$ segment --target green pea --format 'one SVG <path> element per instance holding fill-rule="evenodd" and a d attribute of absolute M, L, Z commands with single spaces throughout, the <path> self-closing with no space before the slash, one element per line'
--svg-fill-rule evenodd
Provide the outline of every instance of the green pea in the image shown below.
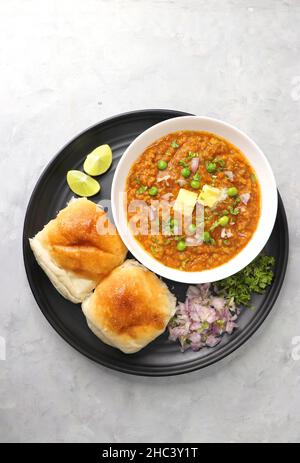
<path fill-rule="evenodd" d="M 163 160 L 159 160 L 157 163 L 157 166 L 159 170 L 164 170 L 166 169 L 168 164 L 167 163 L 167 162 Z"/>
<path fill-rule="evenodd" d="M 183 252 L 181 251 L 185 251 L 186 247 L 186 244 L 184 240 L 182 240 L 178 242 L 177 245 L 177 250 Z"/>
<path fill-rule="evenodd" d="M 229 221 L 229 217 L 226 215 L 222 216 L 219 220 L 219 224 L 222 226 L 224 226 L 228 225 Z"/>
<path fill-rule="evenodd" d="M 238 193 L 238 191 L 236 187 L 231 187 L 229 188 L 228 188 L 227 192 L 228 196 L 233 197 L 237 195 Z"/>
<path fill-rule="evenodd" d="M 205 231 L 203 235 L 203 239 L 205 243 L 209 243 L 211 239 L 210 233 L 207 231 Z"/>
<path fill-rule="evenodd" d="M 190 184 L 190 186 L 194 189 L 199 189 L 200 187 L 200 181 L 196 180 L 192 180 Z"/>
<path fill-rule="evenodd" d="M 197 227 L 196 226 L 196 225 L 191 223 L 188 227 L 189 232 L 193 234 L 195 233 Z"/>
<path fill-rule="evenodd" d="M 158 191 L 157 187 L 153 186 L 149 189 L 149 195 L 154 196 L 156 196 L 158 192 Z"/>
<path fill-rule="evenodd" d="M 210 173 L 214 172 L 216 170 L 217 166 L 215 162 L 209 162 L 206 167 L 207 171 Z"/>
<path fill-rule="evenodd" d="M 190 176 L 191 173 L 189 168 L 185 167 L 181 170 L 181 175 L 186 178 Z"/>

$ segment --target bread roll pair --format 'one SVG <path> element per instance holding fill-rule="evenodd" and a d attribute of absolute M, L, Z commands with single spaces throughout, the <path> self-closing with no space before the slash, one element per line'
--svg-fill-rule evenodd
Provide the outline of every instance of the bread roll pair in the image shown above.
<path fill-rule="evenodd" d="M 110 223 L 104 211 L 94 203 L 84 198 L 72 201 L 29 242 L 37 261 L 61 295 L 75 303 L 82 303 L 82 309 L 86 317 L 88 325 L 95 335 L 108 345 L 115 347 L 126 353 L 133 353 L 138 351 L 162 333 L 175 311 L 176 300 L 167 287 L 157 276 L 133 260 L 125 260 L 127 250 L 116 230 Z M 106 226 L 110 225 L 110 234 L 99 234 L 99 220 Z"/>

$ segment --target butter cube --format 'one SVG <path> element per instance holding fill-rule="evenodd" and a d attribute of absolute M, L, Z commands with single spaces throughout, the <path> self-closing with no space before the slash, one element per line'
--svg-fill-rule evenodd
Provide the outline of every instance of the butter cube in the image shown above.
<path fill-rule="evenodd" d="M 197 201 L 197 193 L 181 188 L 176 199 L 173 207 L 174 211 L 175 211 L 182 214 L 186 216 L 191 216 L 193 212 L 195 205 Z"/>
<path fill-rule="evenodd" d="M 204 206 L 206 206 L 210 208 L 214 207 L 218 202 L 223 200 L 227 197 L 225 190 L 210 186 L 210 185 L 205 184 L 202 189 L 198 197 L 198 202 Z"/>

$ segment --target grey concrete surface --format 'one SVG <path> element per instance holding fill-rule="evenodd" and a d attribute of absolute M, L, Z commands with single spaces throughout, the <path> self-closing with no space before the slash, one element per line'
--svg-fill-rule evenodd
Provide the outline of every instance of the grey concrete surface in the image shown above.
<path fill-rule="evenodd" d="M 1 281 L 0 352 L 0 440 L 6 442 L 217 442 L 300 442 L 300 301 L 299 282 L 300 250 L 299 240 L 300 178 L 300 1 L 256 0 L 249 1 L 155 0 L 0 0 L 0 150 L 1 180 L 0 211 Z M 272 314 L 252 339 L 232 356 L 211 368 L 180 377 L 156 379 L 133 377 L 111 371 L 89 361 L 66 344 L 49 325 L 37 307 L 27 283 L 22 261 L 21 238 L 25 209 L 31 192 L 44 166 L 66 141 L 90 125 L 108 116 L 135 109 L 157 107 L 178 109 L 221 118 L 238 126 L 256 140 L 270 159 L 287 211 L 290 225 L 291 251 L 286 281 Z"/>

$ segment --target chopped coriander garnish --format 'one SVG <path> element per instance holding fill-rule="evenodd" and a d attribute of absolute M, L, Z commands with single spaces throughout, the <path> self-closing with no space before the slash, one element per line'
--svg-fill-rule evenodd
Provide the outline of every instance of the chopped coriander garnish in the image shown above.
<path fill-rule="evenodd" d="M 151 238 L 154 243 L 158 245 L 160 245 L 160 243 L 157 237 L 154 236 Z"/>
<path fill-rule="evenodd" d="M 184 160 L 180 160 L 179 162 L 179 166 L 180 165 L 184 167 L 188 167 L 188 165 Z"/>
<path fill-rule="evenodd" d="M 250 177 L 252 182 L 255 183 L 256 183 L 257 179 L 255 174 L 253 172 Z"/>
<path fill-rule="evenodd" d="M 201 178 L 200 174 L 197 172 L 193 177 L 194 180 L 199 181 Z"/>
<path fill-rule="evenodd" d="M 200 328 L 197 329 L 197 332 L 200 333 L 201 333 L 209 328 L 209 323 L 205 321 L 205 322 L 202 323 L 200 327 Z"/>
<path fill-rule="evenodd" d="M 234 208 L 231 206 L 229 206 L 229 210 L 232 215 L 237 215 L 239 214 L 239 210 L 238 208 Z"/>
<path fill-rule="evenodd" d="M 173 227 L 178 227 L 178 220 L 175 218 L 170 218 L 168 224 L 169 222 L 169 224 L 172 230 L 173 229 L 175 228 Z"/>
<path fill-rule="evenodd" d="M 218 226 L 222 226 L 223 227 L 229 224 L 229 219 L 227 215 L 223 215 L 216 221 L 211 225 L 210 230 L 211 231 L 215 230 Z"/>
<path fill-rule="evenodd" d="M 262 294 L 271 283 L 274 276 L 274 270 L 275 261 L 274 257 L 262 255 L 260 255 L 241 271 L 234 275 L 218 282 L 217 286 L 221 292 L 223 294 L 229 299 L 233 298 L 236 304 L 242 304 L 249 307 L 252 293 L 257 293 Z"/>
<path fill-rule="evenodd" d="M 188 159 L 194 158 L 199 156 L 200 155 L 196 152 L 194 152 L 190 151 L 187 156 Z"/>
<path fill-rule="evenodd" d="M 177 316 L 175 316 L 177 315 L 173 316 L 169 322 L 169 326 L 172 327 L 176 327 L 177 325 Z"/>
<path fill-rule="evenodd" d="M 178 148 L 179 146 L 179 144 L 175 141 L 177 140 L 173 140 L 171 143 L 171 147 L 174 148 Z"/>
<path fill-rule="evenodd" d="M 225 161 L 222 159 L 217 159 L 213 162 L 216 162 L 220 167 L 224 167 L 225 165 Z"/>
<path fill-rule="evenodd" d="M 141 195 L 139 194 L 143 194 L 147 189 L 147 186 L 142 185 L 136 192 L 136 194 Z"/>
<path fill-rule="evenodd" d="M 175 241 L 178 241 L 184 239 L 184 235 L 180 235 L 182 236 L 178 235 L 174 237 Z"/>
<path fill-rule="evenodd" d="M 212 225 L 211 224 L 210 231 L 216 230 L 214 229 L 217 228 L 220 224 L 219 225 L 219 220 L 215 221 Z"/>
<path fill-rule="evenodd" d="M 158 252 L 157 248 L 156 247 L 151 245 L 150 248 L 152 253 L 155 254 Z"/>

